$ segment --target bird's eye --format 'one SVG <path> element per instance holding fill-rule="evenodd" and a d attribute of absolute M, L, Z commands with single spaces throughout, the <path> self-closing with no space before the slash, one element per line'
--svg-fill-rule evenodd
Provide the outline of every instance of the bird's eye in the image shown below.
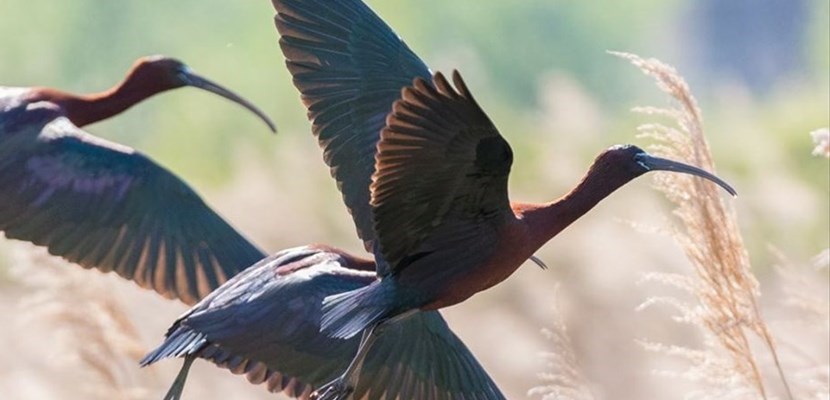
<path fill-rule="evenodd" d="M 647 157 L 647 154 L 643 152 L 639 152 L 634 155 L 634 161 L 644 169 L 647 171 L 651 171 L 651 167 L 644 161 L 645 157 Z"/>
<path fill-rule="evenodd" d="M 182 82 L 186 83 L 190 82 L 191 71 L 189 67 L 185 66 L 180 66 L 182 67 L 177 68 L 175 76 L 176 76 L 176 78 Z"/>

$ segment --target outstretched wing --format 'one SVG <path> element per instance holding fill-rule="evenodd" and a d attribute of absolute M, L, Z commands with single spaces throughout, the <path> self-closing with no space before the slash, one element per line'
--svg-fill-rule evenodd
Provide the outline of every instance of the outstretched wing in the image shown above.
<path fill-rule="evenodd" d="M 480 236 L 480 228 L 486 221 L 494 221 L 510 210 L 507 192 L 507 181 L 512 161 L 512 151 L 490 120 L 475 101 L 459 74 L 454 72 L 455 90 L 441 73 L 436 73 L 431 84 L 418 77 L 412 86 L 404 89 L 401 100 L 395 103 L 378 145 L 377 170 L 373 177 L 371 204 L 374 208 L 375 228 L 382 254 L 393 270 L 402 268 L 407 260 L 417 256 L 418 247 L 431 235 L 448 236 L 443 230 L 452 230 L 453 240 L 475 239 L 484 240 Z"/>
<path fill-rule="evenodd" d="M 174 325 L 163 344 L 141 362 L 146 365 L 167 357 L 195 354 L 239 374 L 245 374 L 252 383 L 266 383 L 269 390 L 303 398 L 344 372 L 358 348 L 359 337 L 346 340 L 332 338 L 320 332 L 321 304 L 326 296 L 363 287 L 376 279 L 373 271 L 354 271 L 355 263 L 342 253 L 324 249 L 306 247 L 282 251 L 237 276 L 202 301 Z M 447 399 L 504 399 L 497 387 L 463 344 L 450 330 L 438 312 L 419 313 L 384 330 L 370 351 L 355 390 L 355 399 L 417 399 L 430 400 Z"/>
<path fill-rule="evenodd" d="M 385 121 L 394 101 L 400 97 L 400 90 L 411 83 L 415 77 L 429 78 L 430 72 L 426 66 L 389 27 L 361 0 L 272 0 L 277 12 L 275 19 L 277 28 L 281 36 L 280 43 L 289 70 L 307 108 L 313 131 L 324 153 L 324 159 L 336 181 L 345 203 L 353 218 L 359 235 L 370 252 L 374 235 L 369 188 L 375 162 L 376 144 Z"/>
<path fill-rule="evenodd" d="M 463 343 L 450 329 L 438 311 L 419 312 L 390 328 L 389 332 L 384 332 L 371 349 L 364 366 L 365 370 L 355 389 L 355 398 L 376 400 L 387 399 L 401 399 L 452 400 L 471 399 L 494 400 L 505 398 L 490 377 Z"/>
<path fill-rule="evenodd" d="M 0 138 L 0 228 L 8 238 L 28 241 L 48 248 L 49 252 L 86 267 L 115 272 L 145 288 L 150 288 L 165 296 L 193 304 L 238 272 L 266 256 L 204 203 L 195 192 L 173 174 L 133 149 L 89 135 L 62 117 L 47 124 L 28 124 L 3 132 Z"/>

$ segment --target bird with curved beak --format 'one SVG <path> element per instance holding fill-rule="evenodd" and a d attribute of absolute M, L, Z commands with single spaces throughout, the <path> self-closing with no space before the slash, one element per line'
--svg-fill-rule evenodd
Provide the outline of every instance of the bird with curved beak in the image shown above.
<path fill-rule="evenodd" d="M 355 390 L 364 360 L 381 332 L 415 314 L 455 305 L 505 280 L 537 250 L 619 188 L 649 171 L 665 171 L 687 173 L 711 180 L 733 195 L 736 190 L 709 172 L 674 161 L 656 157 L 633 145 L 614 146 L 600 153 L 576 187 L 558 199 L 542 204 L 514 202 L 508 197 L 507 184 L 514 156 L 509 144 L 476 101 L 460 73 L 454 71 L 451 77 L 432 71 L 362 0 L 271 0 L 277 12 L 275 20 L 287 66 L 309 112 L 312 127 L 366 249 L 372 253 L 377 267 L 377 282 L 323 299 L 321 333 L 336 338 L 362 337 L 362 343 L 353 360 L 342 376 L 317 390 L 314 397 L 325 400 L 346 398 Z"/>
<path fill-rule="evenodd" d="M 145 287 L 192 304 L 238 272 L 263 258 L 265 254 L 253 245 L 206 205 L 190 187 L 173 174 L 134 149 L 93 136 L 79 128 L 111 117 L 156 94 L 182 87 L 195 87 L 223 97 L 244 107 L 263 121 L 272 132 L 276 130 L 274 123 L 257 107 L 237 94 L 195 73 L 180 60 L 159 56 L 138 59 L 121 83 L 104 92 L 88 95 L 77 95 L 50 88 L 0 88 L 0 230 L 9 238 L 29 241 L 84 267 L 112 271 Z"/>
<path fill-rule="evenodd" d="M 439 318 L 438 309 L 458 303 L 503 281 L 547 242 L 621 186 L 648 172 L 658 170 L 693 174 L 712 181 L 735 193 L 724 181 L 696 167 L 653 156 L 632 145 L 614 146 L 600 153 L 577 186 L 559 199 L 539 205 L 509 201 L 506 185 L 514 154 L 457 72 L 450 79 L 433 71 L 361 0 L 271 0 L 278 13 L 275 20 L 287 66 L 312 122 L 312 129 L 365 247 L 374 260 L 363 260 L 340 250 L 295 250 L 250 269 L 218 289 L 174 323 L 163 343 L 142 361 L 146 365 L 167 357 L 185 357 L 184 365 L 165 399 L 179 399 L 188 369 L 195 358 L 203 358 L 291 396 L 321 399 L 501 399 L 505 398 L 459 340 L 442 340 L 443 346 L 429 345 L 430 338 L 452 336 L 445 324 L 439 335 L 422 328 L 425 319 Z M 343 360 L 344 347 L 350 349 L 350 361 Z M 338 260 L 331 270 L 328 257 Z"/>
<path fill-rule="evenodd" d="M 429 345 L 419 321 L 437 316 L 437 310 L 458 303 L 505 280 L 538 249 L 623 185 L 650 171 L 686 172 L 713 181 L 734 195 L 735 191 L 726 182 L 699 168 L 653 156 L 632 145 L 614 146 L 600 153 L 576 187 L 562 197 L 540 205 L 510 201 L 506 187 L 513 159 L 511 147 L 476 101 L 458 71 L 450 77 L 432 71 L 362 0 L 271 0 L 277 12 L 275 20 L 286 65 L 308 111 L 314 133 L 363 244 L 373 260 L 364 260 L 339 250 L 324 251 L 338 259 L 336 272 L 320 260 L 301 262 L 290 256 L 259 265 L 224 285 L 173 324 L 164 342 L 143 360 L 146 365 L 167 357 L 185 357 L 184 366 L 166 398 L 179 398 L 188 367 L 195 358 L 203 358 L 298 397 L 328 400 L 357 399 L 504 399 L 482 368 L 466 357 L 447 362 L 447 355 L 466 351 L 461 341 L 446 341 L 442 348 Z M 351 361 L 345 364 L 339 344 L 351 348 Z M 365 279 L 366 269 L 374 267 L 374 277 L 357 282 L 356 274 Z M 298 307 L 289 310 L 283 302 L 262 299 L 288 299 Z M 315 290 L 293 292 L 301 287 Z"/>

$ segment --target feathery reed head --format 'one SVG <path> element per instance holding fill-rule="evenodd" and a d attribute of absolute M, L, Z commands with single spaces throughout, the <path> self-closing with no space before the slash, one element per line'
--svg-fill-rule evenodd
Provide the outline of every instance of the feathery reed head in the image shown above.
<path fill-rule="evenodd" d="M 674 238 L 681 246 L 694 269 L 695 278 L 672 275 L 659 275 L 659 280 L 689 290 L 699 300 L 697 305 L 685 305 L 674 299 L 668 300 L 685 314 L 679 319 L 696 324 L 703 330 L 708 350 L 700 351 L 661 345 L 651 345 L 647 347 L 685 357 L 694 364 L 686 376 L 708 381 L 720 399 L 727 395 L 741 397 L 754 392 L 766 400 L 769 396 L 747 334 L 753 334 L 762 339 L 775 361 L 780 378 L 790 399 L 791 395 L 777 356 L 775 345 L 758 307 L 759 285 L 751 270 L 749 255 L 743 243 L 734 210 L 719 196 L 715 187 L 681 174 L 662 174 L 656 180 L 656 185 L 674 205 L 677 224 L 674 228 Z M 611 53 L 629 61 L 655 80 L 658 87 L 672 98 L 673 106 L 669 108 L 642 107 L 634 110 L 645 114 L 668 117 L 674 120 L 674 125 L 656 123 L 639 127 L 641 134 L 658 142 L 651 148 L 655 153 L 674 159 L 683 160 L 708 171 L 716 171 L 704 132 L 701 112 L 687 84 L 674 68 L 655 59 L 644 59 L 632 54 Z M 645 305 L 660 301 L 651 298 Z"/>

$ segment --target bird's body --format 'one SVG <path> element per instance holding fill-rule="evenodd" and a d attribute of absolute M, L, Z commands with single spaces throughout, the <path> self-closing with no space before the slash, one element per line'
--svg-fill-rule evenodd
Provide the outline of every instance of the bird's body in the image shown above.
<path fill-rule="evenodd" d="M 336 378 L 347 368 L 360 343 L 359 338 L 342 339 L 332 338 L 320 333 L 322 301 L 327 296 L 365 287 L 377 281 L 373 261 L 356 258 L 343 251 L 318 244 L 280 251 L 240 273 L 205 298 L 176 321 L 169 331 L 165 342 L 141 361 L 145 365 L 169 357 L 203 358 L 237 374 L 245 374 L 252 383 L 265 384 L 270 391 L 307 400 L 315 389 Z M 384 333 L 367 358 L 355 387 L 354 397 L 361 399 L 461 399 L 503 399 L 498 389 L 460 340 L 453 334 L 437 312 L 426 312 L 410 318 Z M 183 374 L 165 399 L 178 399 L 184 382 Z"/>
<path fill-rule="evenodd" d="M 473 240 L 455 243 L 453 247 L 467 249 L 461 254 L 450 249 L 436 249 L 401 270 L 394 278 L 399 284 L 416 291 L 423 296 L 424 304 L 417 307 L 423 310 L 434 310 L 454 305 L 466 300 L 475 294 L 490 288 L 503 281 L 515 272 L 534 252 L 527 243 L 520 239 L 529 227 L 517 216 L 509 214 L 500 215 L 485 223 L 477 235 L 495 238 L 491 240 Z"/>
<path fill-rule="evenodd" d="M 268 257 L 217 215 L 184 182 L 136 150 L 86 133 L 81 127 L 112 116 L 157 93 L 183 86 L 196 86 L 221 94 L 263 116 L 259 111 L 239 97 L 193 74 L 177 60 L 154 57 L 138 61 L 121 84 L 99 94 L 77 95 L 46 88 L 0 88 L 0 206 L 0 228 L 8 238 L 30 241 L 85 267 L 114 272 L 143 286 L 192 305 L 208 295 L 175 324 L 163 345 L 145 359 L 144 364 L 169 356 L 185 356 L 188 360 L 177 382 L 183 383 L 192 359 L 200 356 L 236 373 L 245 373 L 252 382 L 265 384 L 269 390 L 307 399 L 313 390 L 336 378 L 347 368 L 360 343 L 360 338 L 336 339 L 319 332 L 323 298 L 365 287 L 377 281 L 375 262 L 323 246 L 289 249 Z M 412 318 L 379 341 L 355 390 L 369 399 L 380 399 L 390 392 L 401 398 L 503 398 L 493 382 L 436 311 Z M 434 348 L 442 352 L 440 358 L 430 353 Z M 414 345 L 400 352 L 403 343 Z"/>
<path fill-rule="evenodd" d="M 164 342 L 141 362 L 146 365 L 167 357 L 185 357 L 185 364 L 165 399 L 179 399 L 190 364 L 199 356 L 299 398 L 338 399 L 499 400 L 505 397 L 435 310 L 459 303 L 505 280 L 539 248 L 621 186 L 649 171 L 664 170 L 695 174 L 732 189 L 713 175 L 691 166 L 651 156 L 635 146 L 614 146 L 600 153 L 580 183 L 565 196 L 546 204 L 510 203 L 506 186 L 513 161 L 512 149 L 474 98 L 460 74 L 435 73 L 361 0 L 272 0 L 285 61 L 308 109 L 312 127 L 371 261 L 332 248 L 316 246 L 286 250 L 256 263 L 265 256 L 204 204 L 182 181 L 133 150 L 92 137 L 77 127 L 109 117 L 158 92 L 187 85 L 220 90 L 175 63 L 150 63 L 162 69 L 135 67 L 121 85 L 96 96 L 72 96 L 54 90 L 10 91 L 0 101 L 0 187 L 12 189 L 0 193 L 0 227 L 9 237 L 29 240 L 81 265 L 114 271 L 163 294 L 191 303 L 210 293 L 172 326 Z M 245 105 L 244 101 L 224 91 L 224 95 Z"/>
<path fill-rule="evenodd" d="M 264 257 L 264 253 L 237 232 L 209 207 L 183 181 L 136 150 L 89 134 L 82 127 L 113 116 L 158 93 L 186 86 L 198 87 L 236 102 L 256 114 L 273 128 L 273 123 L 246 100 L 194 73 L 178 60 L 155 56 L 138 60 L 121 83 L 104 92 L 86 95 L 77 95 L 50 88 L 0 88 L 0 188 L 0 230 L 9 238 L 29 241 L 48 248 L 50 252 L 86 267 L 115 272 L 168 297 L 177 297 L 191 304 L 236 273 Z"/>
<path fill-rule="evenodd" d="M 597 158 L 581 182 L 565 196 L 548 203 L 540 204 L 512 202 L 509 207 L 490 217 L 476 222 L 476 234 L 465 237 L 465 242 L 456 238 L 440 236 L 426 244 L 414 253 L 428 253 L 401 270 L 394 278 L 403 285 L 414 287 L 432 299 L 420 309 L 426 310 L 437 309 L 457 304 L 507 279 L 541 247 L 618 188 L 647 171 L 632 169 L 623 175 L 618 172 L 624 157 L 633 157 L 642 151 L 632 146 L 619 146 L 611 149 Z M 445 245 L 444 247 L 434 246 L 433 242 Z"/>
<path fill-rule="evenodd" d="M 458 277 L 451 279 L 457 283 L 446 288 L 445 292 L 440 295 L 439 300 L 429 304 L 423 309 L 437 309 L 453 305 L 463 301 L 475 294 L 490 288 L 504 281 L 510 276 L 522 265 L 526 263 L 541 246 L 527 239 L 532 231 L 530 226 L 522 213 L 510 213 L 503 217 L 504 221 L 495 229 L 494 236 L 498 238 L 492 247 L 480 245 L 472 251 L 480 251 L 483 262 L 465 269 Z"/>
<path fill-rule="evenodd" d="M 434 73 L 362 0 L 271 0 L 277 12 L 275 20 L 287 66 L 309 112 L 312 128 L 365 246 L 376 259 L 378 280 L 364 287 L 326 297 L 323 301 L 321 332 L 345 340 L 363 334 L 360 350 L 341 377 L 314 392 L 318 399 L 343 399 L 351 393 L 363 362 L 383 333 L 421 312 L 454 305 L 505 280 L 539 248 L 621 186 L 649 171 L 666 170 L 689 173 L 710 179 L 732 191 L 724 182 L 700 169 L 649 155 L 635 146 L 614 146 L 600 153 L 580 183 L 565 196 L 546 204 L 510 203 L 506 185 L 513 160 L 512 149 L 476 101 L 459 73 L 454 72 L 450 81 L 442 73 Z"/>

